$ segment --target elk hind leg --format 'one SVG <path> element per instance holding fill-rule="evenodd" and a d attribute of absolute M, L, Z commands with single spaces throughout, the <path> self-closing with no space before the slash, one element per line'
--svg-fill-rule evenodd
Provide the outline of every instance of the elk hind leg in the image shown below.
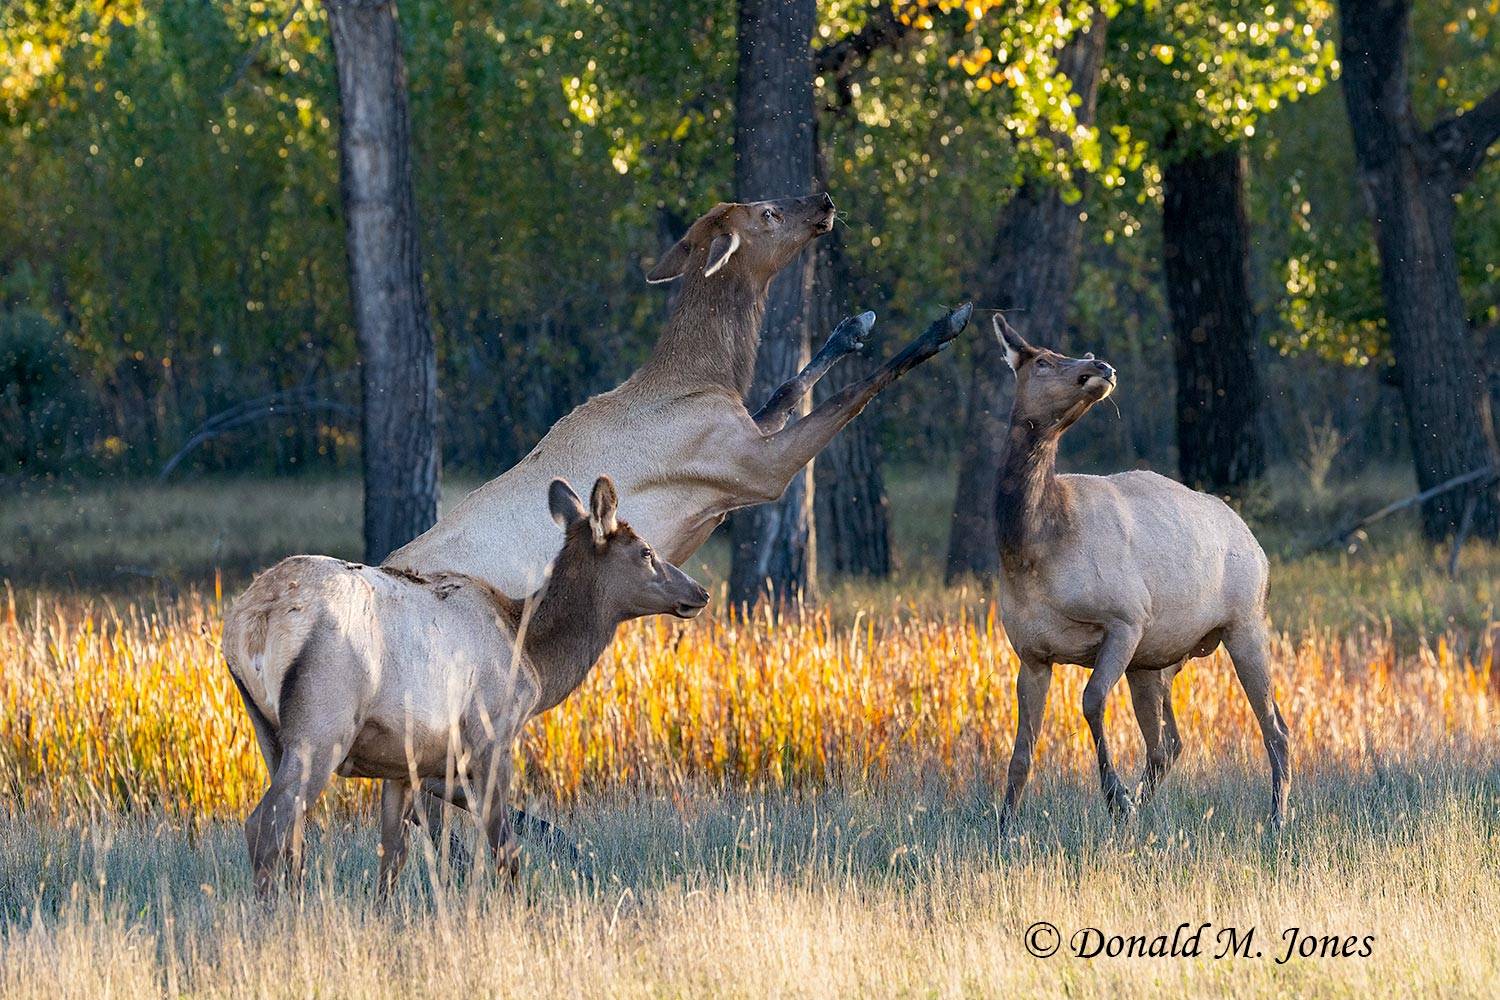
<path fill-rule="evenodd" d="M 283 730 L 283 753 L 270 786 L 245 823 L 245 835 L 255 880 L 256 891 L 263 898 L 271 897 L 284 867 L 295 882 L 301 875 L 305 814 L 327 785 L 349 742 L 349 733 L 341 732 L 337 737 L 318 740 L 289 738 Z"/>
<path fill-rule="evenodd" d="M 1271 803 L 1269 820 L 1273 828 L 1279 829 L 1284 821 L 1290 776 L 1289 731 L 1275 701 L 1269 670 L 1269 637 L 1264 621 L 1236 623 L 1227 631 L 1223 641 L 1261 730 L 1271 770 Z"/>
<path fill-rule="evenodd" d="M 1146 764 L 1140 785 L 1139 804 L 1145 805 L 1158 789 L 1180 753 L 1181 745 L 1171 707 L 1171 680 L 1177 668 L 1161 670 L 1129 670 L 1126 675 L 1135 713 L 1146 747 Z"/>

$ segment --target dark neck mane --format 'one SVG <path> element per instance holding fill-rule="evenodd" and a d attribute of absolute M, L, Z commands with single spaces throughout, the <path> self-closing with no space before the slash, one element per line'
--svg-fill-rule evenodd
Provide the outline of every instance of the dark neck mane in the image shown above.
<path fill-rule="evenodd" d="M 718 386 L 743 398 L 751 387 L 769 284 L 759 282 L 732 266 L 708 278 L 701 276 L 702 262 L 696 258 L 690 263 L 680 298 L 652 354 L 637 375 L 639 381 L 687 387 Z"/>
<path fill-rule="evenodd" d="M 542 688 L 536 711 L 542 711 L 558 703 L 580 685 L 614 637 L 618 623 L 605 620 L 593 579 L 582 573 L 570 574 L 565 567 L 569 561 L 560 556 L 554 565 L 554 574 L 537 594 L 528 600 L 532 605 L 524 636 L 523 653 L 537 674 Z M 507 599 L 506 619 L 513 633 L 521 626 L 526 602 Z"/>
<path fill-rule="evenodd" d="M 1056 477 L 1056 462 L 1060 433 L 1058 429 L 1042 430 L 1031 420 L 1018 416 L 1013 410 L 1008 439 L 998 475 L 995 510 L 998 542 L 1002 564 L 1009 571 L 1019 570 L 1036 561 L 1041 555 L 1040 550 L 1064 531 L 1067 525 L 1069 505 L 1066 486 Z"/>

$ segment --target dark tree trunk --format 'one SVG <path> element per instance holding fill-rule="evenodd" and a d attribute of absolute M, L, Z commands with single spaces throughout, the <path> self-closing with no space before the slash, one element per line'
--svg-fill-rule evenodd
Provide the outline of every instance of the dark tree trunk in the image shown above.
<path fill-rule="evenodd" d="M 1003 209 L 980 301 L 999 308 L 1017 310 L 1007 318 L 1025 337 L 1039 345 L 1057 346 L 1075 284 L 1081 239 L 1080 207 L 1065 203 L 1061 190 L 1042 180 L 1027 179 Z M 1000 347 L 988 330 L 973 342 L 973 365 L 945 572 L 950 583 L 966 577 L 992 578 L 999 567 L 994 509 L 996 478 L 1006 431 L 1012 379 Z M 1075 113 L 1082 124 L 1093 121 L 1108 19 L 1097 13 L 1088 31 L 1071 40 L 1060 55 L 1060 65 L 1082 102 Z"/>
<path fill-rule="evenodd" d="M 1470 345 L 1457 271 L 1453 235 L 1454 197 L 1469 182 L 1500 131 L 1500 90 L 1465 115 L 1444 120 L 1424 133 L 1410 104 L 1406 59 L 1409 36 L 1409 4 L 1404 0 L 1341 0 L 1340 9 L 1342 81 L 1361 180 L 1374 224 L 1390 340 L 1405 408 L 1418 485 L 1424 490 L 1490 462 L 1482 418 L 1483 376 Z M 1473 533 L 1494 539 L 1500 529 L 1500 510 L 1493 485 L 1476 485 L 1437 496 L 1422 506 L 1423 532 L 1431 540 L 1454 533 L 1470 501 L 1474 502 Z"/>
<path fill-rule="evenodd" d="M 365 560 L 373 564 L 432 525 L 437 514 L 439 463 L 436 435 L 436 349 L 420 267 L 410 148 L 405 72 L 395 4 L 378 0 L 327 0 L 327 8 L 337 68 L 341 121 L 341 176 L 352 306 L 360 351 L 363 398 L 362 437 Z"/>
<path fill-rule="evenodd" d="M 883 476 L 883 458 L 878 440 L 878 413 L 867 412 L 835 436 L 817 459 L 815 505 L 817 533 L 821 564 L 842 575 L 882 578 L 890 575 L 890 514 Z M 818 244 L 813 316 L 815 337 L 833 330 L 839 321 L 859 308 L 850 298 L 852 284 L 840 235 L 836 231 Z M 845 385 L 870 375 L 878 365 L 870 354 L 864 353 L 845 359 L 816 386 L 815 399 L 821 402 Z"/>
<path fill-rule="evenodd" d="M 1169 163 L 1164 170 L 1163 244 L 1164 267 L 1175 347 L 1177 382 L 1176 410 L 1180 476 L 1188 485 L 1216 493 L 1237 493 L 1264 472 L 1264 444 L 1259 419 L 1261 396 L 1254 351 L 1256 324 L 1250 284 L 1249 234 L 1244 203 L 1244 161 L 1240 149 L 1231 147 L 1207 153 L 1195 152 Z"/>
<path fill-rule="evenodd" d="M 740 0 L 738 28 L 739 60 L 734 141 L 736 198 L 745 201 L 808 194 L 814 181 L 814 123 L 811 40 L 816 11 L 815 0 Z M 769 591 L 780 601 L 811 591 L 816 581 L 816 545 L 813 516 L 813 475 L 811 466 L 796 476 L 780 501 L 737 512 L 730 525 L 733 551 L 728 594 L 733 605 L 747 606 Z M 778 275 L 771 287 L 750 401 L 752 409 L 810 359 L 808 310 L 815 256 L 808 252 Z"/>

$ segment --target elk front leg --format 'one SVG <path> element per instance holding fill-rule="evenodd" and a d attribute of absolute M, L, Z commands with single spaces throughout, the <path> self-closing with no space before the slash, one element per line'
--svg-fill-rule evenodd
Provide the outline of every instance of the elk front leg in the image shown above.
<path fill-rule="evenodd" d="M 862 349 L 876 319 L 875 314 L 869 311 L 844 319 L 806 366 L 796 375 L 778 387 L 764 406 L 753 417 L 756 426 L 765 434 L 773 434 L 783 428 L 799 400 L 808 394 L 822 376 L 844 357 Z"/>
<path fill-rule="evenodd" d="M 378 883 L 378 894 L 381 899 L 390 898 L 408 853 L 408 840 L 406 828 L 406 817 L 413 800 L 413 787 L 408 781 L 386 780 L 382 784 L 380 808 L 381 834 Z"/>
<path fill-rule="evenodd" d="M 1140 787 L 1139 804 L 1144 806 L 1159 787 L 1180 754 L 1181 744 L 1171 706 L 1171 684 L 1181 664 L 1175 667 L 1158 670 L 1133 670 L 1126 673 L 1135 714 L 1145 743 L 1147 761 Z"/>
<path fill-rule="evenodd" d="M 854 419 L 875 396 L 910 370 L 940 352 L 966 327 L 972 313 L 972 304 L 966 303 L 931 325 L 923 334 L 865 379 L 847 386 L 790 426 L 763 439 L 766 449 L 763 460 L 766 475 L 774 477 L 782 487 L 823 449 L 837 432 Z"/>
<path fill-rule="evenodd" d="M 519 846 L 515 840 L 511 809 L 508 803 L 512 774 L 511 739 L 498 739 L 480 748 L 478 755 L 479 765 L 475 770 L 477 802 L 471 801 L 470 808 L 477 816 L 484 832 L 496 867 L 514 883 L 519 874 Z"/>
<path fill-rule="evenodd" d="M 1013 819 L 1022 797 L 1032 767 L 1033 755 L 1045 714 L 1048 693 L 1053 673 L 1052 663 L 1023 658 L 1016 680 L 1017 712 L 1017 729 L 1013 753 L 1008 767 L 1005 794 L 1000 820 L 1000 832 L 1002 837 Z"/>
<path fill-rule="evenodd" d="M 510 805 L 509 810 L 511 826 L 517 835 L 535 839 L 550 851 L 568 861 L 587 874 L 587 863 L 570 835 L 555 824 Z M 446 787 L 442 779 L 426 779 L 422 786 L 422 797 L 434 808 L 440 809 L 443 802 L 472 813 L 469 800 L 460 786 Z"/>
<path fill-rule="evenodd" d="M 1134 654 L 1142 633 L 1140 626 L 1117 622 L 1107 628 L 1105 638 L 1096 657 L 1092 674 L 1083 692 L 1082 707 L 1095 744 L 1102 791 L 1112 811 L 1118 818 L 1127 819 L 1134 813 L 1134 805 L 1131 795 L 1119 777 L 1111 761 L 1104 728 L 1103 713 L 1108 694 L 1123 676 Z"/>

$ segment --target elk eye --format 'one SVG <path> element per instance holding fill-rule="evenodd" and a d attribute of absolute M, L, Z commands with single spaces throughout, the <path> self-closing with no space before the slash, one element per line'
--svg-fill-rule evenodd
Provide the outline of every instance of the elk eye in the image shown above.
<path fill-rule="evenodd" d="M 1036 363 L 1039 368 L 1050 370 L 1053 366 L 1050 361 L 1043 359 L 1038 359 Z"/>
<path fill-rule="evenodd" d="M 763 217 L 767 222 L 774 221 L 777 213 L 774 209 L 768 207 L 763 210 Z"/>

